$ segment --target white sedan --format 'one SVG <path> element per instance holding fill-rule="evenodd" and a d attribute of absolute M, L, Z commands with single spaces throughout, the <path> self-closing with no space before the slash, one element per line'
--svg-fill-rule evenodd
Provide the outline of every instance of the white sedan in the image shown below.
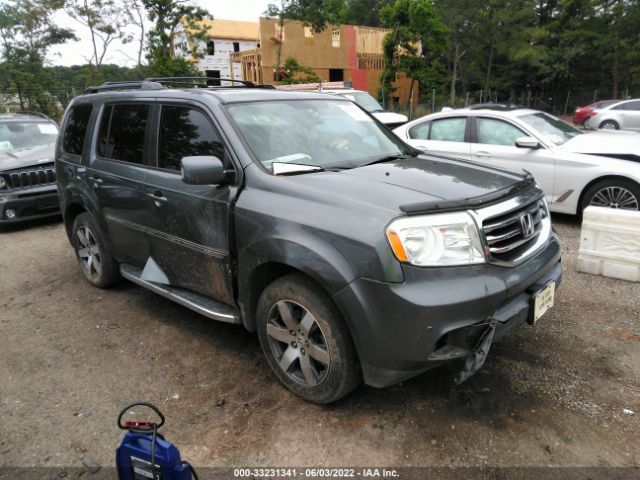
<path fill-rule="evenodd" d="M 601 131 L 585 133 L 557 118 L 544 112 L 521 108 L 497 107 L 493 109 L 459 109 L 425 116 L 395 129 L 394 133 L 413 146 L 423 151 L 466 159 L 513 171 L 526 170 L 532 174 L 545 191 L 551 211 L 579 215 L 586 206 L 593 205 L 632 210 L 640 210 L 640 133 L 616 131 Z"/>

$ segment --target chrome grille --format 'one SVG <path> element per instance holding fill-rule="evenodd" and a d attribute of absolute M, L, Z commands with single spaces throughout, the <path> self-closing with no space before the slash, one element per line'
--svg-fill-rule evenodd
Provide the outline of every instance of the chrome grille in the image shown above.
<path fill-rule="evenodd" d="M 540 198 L 536 200 L 506 213 L 486 218 L 482 221 L 482 226 L 491 257 L 497 260 L 509 262 L 522 255 L 523 251 L 529 248 L 530 244 L 535 242 L 543 228 L 543 221 L 548 215 L 545 204 Z"/>
<path fill-rule="evenodd" d="M 52 184 L 56 182 L 55 170 L 53 165 L 46 165 L 48 166 L 37 167 L 33 167 L 26 169 L 14 170 L 3 173 L 6 178 L 7 178 L 9 187 L 16 189 L 21 189 L 44 185 Z"/>

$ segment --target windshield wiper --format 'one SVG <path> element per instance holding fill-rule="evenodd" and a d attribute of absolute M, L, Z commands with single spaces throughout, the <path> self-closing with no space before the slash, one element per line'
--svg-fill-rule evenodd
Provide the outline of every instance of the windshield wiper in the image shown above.
<path fill-rule="evenodd" d="M 382 156 L 373 160 L 360 165 L 361 167 L 376 164 L 383 163 L 394 160 L 405 159 L 410 157 L 410 155 L 399 153 L 397 154 L 391 154 Z"/>

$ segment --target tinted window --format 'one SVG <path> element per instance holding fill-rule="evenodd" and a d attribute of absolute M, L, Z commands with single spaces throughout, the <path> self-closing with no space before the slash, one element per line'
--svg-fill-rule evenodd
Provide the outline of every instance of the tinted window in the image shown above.
<path fill-rule="evenodd" d="M 62 143 L 63 149 L 64 151 L 72 154 L 81 155 L 85 136 L 92 109 L 92 105 L 78 105 L 71 108 L 66 125 Z"/>
<path fill-rule="evenodd" d="M 412 127 L 409 131 L 409 138 L 413 139 L 426 140 L 429 138 L 429 134 L 430 126 L 431 122 L 425 122 Z"/>
<path fill-rule="evenodd" d="M 184 157 L 210 155 L 215 156 L 222 160 L 224 159 L 224 148 L 218 135 L 208 118 L 201 112 L 189 108 L 168 106 L 162 106 L 158 158 L 158 167 L 176 170 L 181 170 L 180 160 Z"/>
<path fill-rule="evenodd" d="M 466 122 L 466 118 L 445 118 L 447 119 L 434 120 L 432 123 L 430 139 L 433 140 L 460 142 L 464 142 L 464 138 Z"/>
<path fill-rule="evenodd" d="M 527 135 L 521 131 L 521 130 L 506 122 L 498 120 L 486 118 L 477 118 L 477 129 L 478 143 L 485 144 L 510 146 L 514 146 L 517 139 Z"/>
<path fill-rule="evenodd" d="M 625 110 L 640 111 L 640 101 L 632 101 L 625 104 Z"/>
<path fill-rule="evenodd" d="M 149 105 L 116 105 L 106 107 L 101 119 L 98 142 L 98 154 L 104 157 L 133 163 L 142 164 L 143 160 L 144 136 L 149 109 Z"/>

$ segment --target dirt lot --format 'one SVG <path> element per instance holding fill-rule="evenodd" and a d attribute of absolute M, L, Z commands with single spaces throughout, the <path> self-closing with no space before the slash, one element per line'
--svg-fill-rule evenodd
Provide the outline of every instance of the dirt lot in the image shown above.
<path fill-rule="evenodd" d="M 197 466 L 492 466 L 640 466 L 640 285 L 576 273 L 579 226 L 571 217 L 554 218 L 564 245 L 564 280 L 557 297 L 557 306 L 535 327 L 526 327 L 494 346 L 482 371 L 460 387 L 452 387 L 447 370 L 437 370 L 383 391 L 362 386 L 345 399 L 326 408 L 303 402 L 283 389 L 270 372 L 255 337 L 237 326 L 213 322 L 130 283 L 107 290 L 94 289 L 83 280 L 59 219 L 0 231 L 0 466 L 81 466 L 83 459 L 92 458 L 104 466 L 113 465 L 114 451 L 122 435 L 114 423 L 120 407 L 133 400 L 144 399 L 158 404 L 169 419 L 163 432 L 181 448 L 182 455 Z"/>

